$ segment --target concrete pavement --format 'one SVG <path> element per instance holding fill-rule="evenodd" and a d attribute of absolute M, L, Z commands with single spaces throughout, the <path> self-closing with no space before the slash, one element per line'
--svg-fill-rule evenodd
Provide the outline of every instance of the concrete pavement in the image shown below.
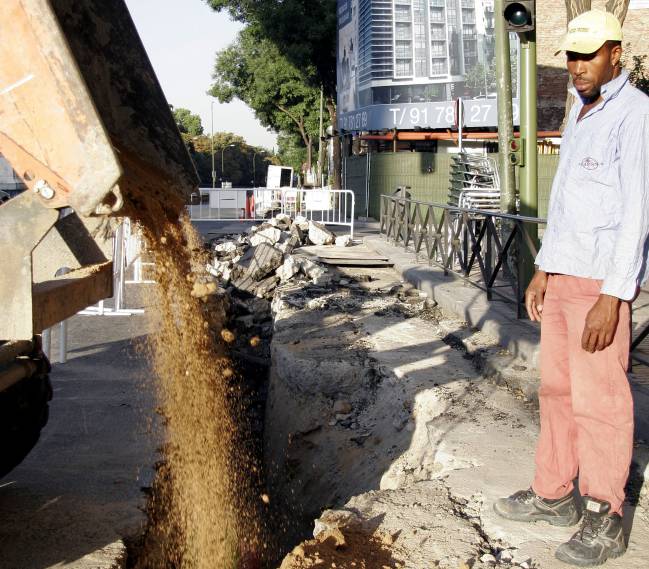
<path fill-rule="evenodd" d="M 145 316 L 77 316 L 69 320 L 69 358 L 66 364 L 53 364 L 51 376 L 54 391 L 49 420 L 36 446 L 23 463 L 0 481 L 0 568 L 5 569 L 115 569 L 125 556 L 124 538 L 138 533 L 145 518 L 140 508 L 145 504 L 141 488 L 151 484 L 157 436 L 151 434 L 154 400 L 144 358 L 138 351 L 138 343 L 146 332 Z M 53 360 L 58 359 L 56 331 L 53 338 Z M 128 285 L 131 293 L 135 287 L 148 285 Z"/>
<path fill-rule="evenodd" d="M 419 256 L 401 246 L 394 246 L 379 234 L 379 223 L 369 222 L 359 225 L 358 233 L 364 244 L 374 251 L 389 258 L 403 279 L 427 294 L 444 310 L 455 315 L 465 321 L 469 327 L 474 327 L 494 338 L 497 343 L 507 350 L 509 357 L 487 358 L 480 362 L 486 374 L 496 377 L 514 390 L 519 390 L 529 399 L 535 402 L 538 383 L 538 366 L 540 339 L 540 326 L 526 318 L 517 319 L 514 305 L 495 298 L 490 301 L 484 291 L 453 275 L 444 275 L 443 270 L 436 266 L 430 265 Z M 636 409 L 636 433 L 638 438 L 649 441 L 649 367 L 636 363 L 630 376 Z M 633 304 L 633 322 L 635 333 L 649 323 L 649 292 L 643 290 Z"/>

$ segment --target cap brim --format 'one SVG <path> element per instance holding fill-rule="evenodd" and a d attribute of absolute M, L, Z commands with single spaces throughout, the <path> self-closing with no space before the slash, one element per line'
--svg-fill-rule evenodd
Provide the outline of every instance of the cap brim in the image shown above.
<path fill-rule="evenodd" d="M 555 56 L 559 55 L 562 51 L 569 51 L 582 54 L 590 54 L 595 52 L 601 48 L 607 40 L 597 39 L 590 37 L 580 37 L 574 34 L 566 34 L 561 41 L 558 49 L 555 53 Z"/>

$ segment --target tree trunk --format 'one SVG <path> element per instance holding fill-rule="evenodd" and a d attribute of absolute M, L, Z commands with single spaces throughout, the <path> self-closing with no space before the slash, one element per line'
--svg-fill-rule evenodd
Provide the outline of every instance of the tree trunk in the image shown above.
<path fill-rule="evenodd" d="M 567 16 L 567 23 L 568 23 L 577 16 L 582 13 L 591 9 L 591 0 L 565 0 Z M 560 127 L 560 131 L 563 132 L 566 126 L 567 120 L 575 100 L 574 96 L 569 92 L 567 92 L 564 116 Z M 571 85 L 570 79 L 568 83 L 568 89 Z"/>
<path fill-rule="evenodd" d="M 591 9 L 592 0 L 566 0 L 567 22 L 569 22 L 575 17 L 582 13 Z M 627 13 L 630 0 L 607 0 L 605 5 L 606 11 L 610 12 L 617 17 L 621 24 L 623 24 Z M 560 129 L 563 133 L 571 109 L 575 99 L 572 94 L 567 93 L 566 106 L 564 117 Z"/>
<path fill-rule="evenodd" d="M 305 141 L 306 139 L 307 153 L 307 172 L 310 174 L 312 168 L 313 154 L 313 145 L 311 136 L 307 135 L 306 136 Z"/>
<path fill-rule="evenodd" d="M 332 141 L 333 147 L 333 176 L 331 182 L 332 189 L 342 189 L 342 161 L 340 139 L 338 135 L 337 120 L 337 112 L 335 104 L 332 98 L 328 97 L 326 102 L 326 106 L 330 117 L 330 121 L 333 128 L 333 137 Z"/>
<path fill-rule="evenodd" d="M 606 11 L 610 12 L 615 15 L 622 24 L 624 23 L 625 19 L 627 13 L 630 0 L 607 0 L 606 5 Z"/>

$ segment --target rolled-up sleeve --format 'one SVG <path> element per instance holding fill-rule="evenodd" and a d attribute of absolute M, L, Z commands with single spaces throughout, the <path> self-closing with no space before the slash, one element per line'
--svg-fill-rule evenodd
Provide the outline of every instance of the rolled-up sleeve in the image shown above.
<path fill-rule="evenodd" d="M 625 121 L 621 128 L 619 143 L 619 170 L 622 198 L 620 223 L 616 235 L 614 248 L 600 292 L 625 300 L 631 300 L 635 295 L 639 285 L 640 273 L 644 266 L 644 255 L 645 245 L 649 231 L 649 154 L 648 150 L 649 140 L 649 116 L 645 115 Z"/>

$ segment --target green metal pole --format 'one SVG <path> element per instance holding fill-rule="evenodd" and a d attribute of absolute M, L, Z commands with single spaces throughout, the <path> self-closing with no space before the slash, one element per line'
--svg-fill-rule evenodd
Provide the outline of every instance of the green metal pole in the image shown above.
<path fill-rule="evenodd" d="M 520 94 L 521 114 L 521 138 L 523 145 L 524 160 L 520 172 L 520 213 L 525 216 L 538 217 L 538 169 L 537 124 L 537 73 L 536 36 L 535 32 L 529 32 L 521 35 L 521 90 Z M 521 252 L 521 283 L 526 287 L 534 272 L 534 259 L 525 246 Z M 538 249 L 538 225 L 530 223 L 525 226 L 528 233 Z"/>
<path fill-rule="evenodd" d="M 513 137 L 512 85 L 511 78 L 510 46 L 509 35 L 505 28 L 505 21 L 503 15 L 503 0 L 495 0 L 495 29 L 496 51 L 496 77 L 498 117 L 499 166 L 501 190 L 501 210 L 508 213 L 515 213 L 516 205 L 516 194 L 515 171 L 514 166 L 509 162 L 508 149 L 509 142 Z"/>
<path fill-rule="evenodd" d="M 536 43 L 535 32 L 530 32 L 522 36 L 521 48 L 522 53 L 521 58 L 521 137 L 524 142 L 524 162 L 520 172 L 521 178 L 520 190 L 521 214 L 534 217 L 538 216 L 538 179 L 537 175 L 538 167 L 537 130 L 537 76 Z"/>

